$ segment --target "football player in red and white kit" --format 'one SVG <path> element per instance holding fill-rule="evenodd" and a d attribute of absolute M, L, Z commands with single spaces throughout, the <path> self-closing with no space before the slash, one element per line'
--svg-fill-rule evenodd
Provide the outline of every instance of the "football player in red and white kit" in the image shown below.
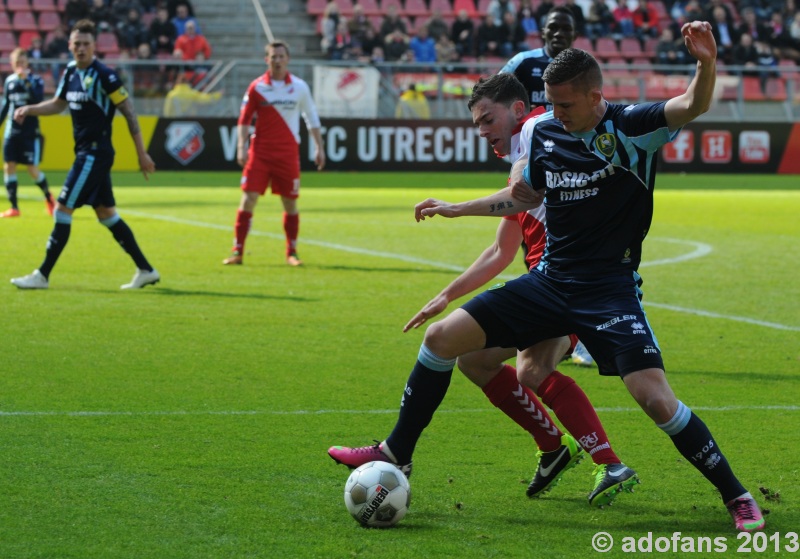
<path fill-rule="evenodd" d="M 629 491 L 638 480 L 636 473 L 620 462 L 589 399 L 573 379 L 556 370 L 557 365 L 576 341 L 565 336 L 543 341 L 518 353 L 516 348 L 492 347 L 458 356 L 458 368 L 482 390 L 490 401 L 530 434 L 539 448 L 539 464 L 527 491 L 529 497 L 538 497 L 552 489 L 564 473 L 581 459 L 582 450 L 587 451 L 601 472 L 588 499 L 595 506 L 606 506 L 622 491 Z M 404 332 L 420 326 L 445 310 L 449 303 L 485 285 L 509 266 L 515 259 L 522 241 L 527 248 L 526 263 L 530 269 L 538 264 L 545 247 L 545 207 L 540 207 L 502 218 L 494 241 L 471 266 L 423 307 L 404 327 Z M 512 164 L 519 160 L 527 161 L 534 116 L 543 113 L 542 109 L 530 112 L 526 90 L 513 74 L 505 73 L 477 82 L 468 105 L 481 135 L 490 143 L 498 156 L 507 156 Z M 379 444 L 361 448 L 332 447 L 328 452 L 335 461 L 354 467 L 373 459 L 397 463 L 408 474 L 411 469 L 411 454 L 421 432 L 422 416 L 429 420 L 447 390 L 443 375 L 432 375 L 442 380 L 418 390 L 419 386 L 405 392 L 400 417 L 391 435 Z M 542 401 L 553 410 L 557 417 L 573 436 L 561 432 L 552 420 Z M 615 484 L 596 483 L 604 480 L 608 468 L 615 472 Z M 503 362 L 515 356 L 523 378 L 518 379 L 517 370 Z M 430 199 L 417 205 L 416 218 L 421 219 L 420 208 L 427 206 Z M 405 412 L 416 417 L 416 422 L 404 417 Z"/>
<path fill-rule="evenodd" d="M 289 49 L 287 43 L 276 41 L 267 45 L 265 58 L 269 70 L 250 84 L 244 96 L 238 122 L 237 162 L 244 168 L 241 181 L 242 197 L 236 216 L 234 242 L 231 256 L 222 261 L 227 265 L 243 264 L 244 244 L 251 225 L 254 210 L 260 196 L 265 195 L 268 186 L 274 195 L 280 195 L 284 207 L 283 226 L 286 238 L 286 256 L 288 265 L 297 266 L 302 264 L 297 254 L 297 241 L 299 229 L 299 211 L 297 205 L 300 186 L 300 166 L 299 151 L 301 114 L 316 146 L 315 161 L 318 171 L 325 167 L 325 157 L 320 127 L 320 121 L 308 84 L 288 71 Z M 251 125 L 255 125 L 255 132 L 250 136 Z"/>

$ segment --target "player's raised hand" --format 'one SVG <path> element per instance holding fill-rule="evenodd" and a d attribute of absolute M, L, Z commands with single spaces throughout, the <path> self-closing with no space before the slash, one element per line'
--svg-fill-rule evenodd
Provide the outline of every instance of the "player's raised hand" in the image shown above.
<path fill-rule="evenodd" d="M 429 319 L 439 314 L 444 311 L 449 303 L 446 297 L 445 297 L 440 294 L 435 297 L 424 306 L 403 328 L 403 332 L 407 332 L 412 328 L 418 328 L 422 325 Z"/>
<path fill-rule="evenodd" d="M 712 32 L 712 28 L 710 23 L 703 21 L 693 21 L 682 26 L 681 32 L 687 49 L 692 56 L 701 62 L 712 62 L 716 59 L 717 53 L 717 46 Z"/>
<path fill-rule="evenodd" d="M 417 222 L 424 220 L 427 217 L 432 217 L 436 215 L 441 215 L 445 217 L 456 217 L 453 208 L 453 204 L 437 199 L 429 198 L 415 205 L 415 218 Z"/>

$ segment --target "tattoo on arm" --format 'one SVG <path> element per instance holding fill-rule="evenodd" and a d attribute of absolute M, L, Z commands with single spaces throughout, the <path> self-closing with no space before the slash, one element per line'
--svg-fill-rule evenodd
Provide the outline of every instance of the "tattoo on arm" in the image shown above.
<path fill-rule="evenodd" d="M 496 203 L 489 204 L 489 209 L 490 213 L 494 213 L 508 208 L 513 208 L 514 204 L 513 200 L 508 200 L 504 201 L 501 201 L 495 204 Z"/>
<path fill-rule="evenodd" d="M 133 104 L 130 99 L 127 99 L 118 106 L 121 113 L 125 116 L 131 136 L 135 136 L 141 132 L 139 125 L 138 120 Z"/>

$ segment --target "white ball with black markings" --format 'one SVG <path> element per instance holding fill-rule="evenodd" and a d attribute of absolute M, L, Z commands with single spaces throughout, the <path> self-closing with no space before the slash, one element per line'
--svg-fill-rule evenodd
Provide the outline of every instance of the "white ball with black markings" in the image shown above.
<path fill-rule="evenodd" d="M 346 507 L 355 520 L 364 526 L 371 527 L 391 527 L 400 521 L 405 515 L 410 505 L 411 491 L 409 482 L 405 475 L 395 466 L 389 463 L 376 461 L 367 463 L 355 469 L 350 475 L 345 485 L 344 496 Z"/>

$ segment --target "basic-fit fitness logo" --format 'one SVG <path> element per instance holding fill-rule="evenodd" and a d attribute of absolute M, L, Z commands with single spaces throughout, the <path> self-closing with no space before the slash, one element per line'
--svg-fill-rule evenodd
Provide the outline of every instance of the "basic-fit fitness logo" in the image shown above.
<path fill-rule="evenodd" d="M 165 148 L 168 154 L 185 166 L 187 165 L 203 152 L 205 145 L 203 138 L 204 130 L 202 126 L 197 122 L 182 122 L 178 121 L 170 124 L 165 131 L 166 139 Z"/>

